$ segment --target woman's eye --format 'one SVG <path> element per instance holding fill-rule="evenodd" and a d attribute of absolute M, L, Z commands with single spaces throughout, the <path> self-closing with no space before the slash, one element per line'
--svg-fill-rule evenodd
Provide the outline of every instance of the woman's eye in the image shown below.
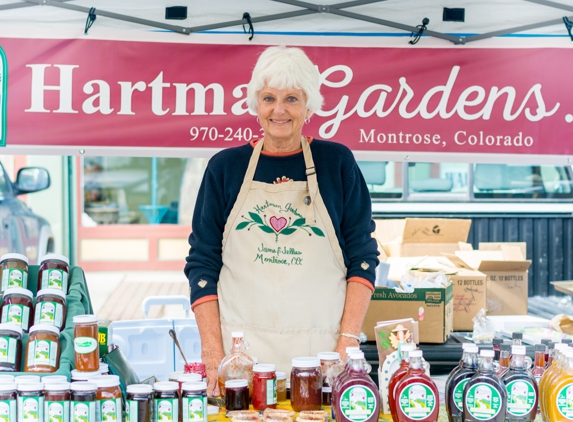
<path fill-rule="evenodd" d="M 293 96 L 289 96 L 287 99 L 288 102 L 296 102 L 297 100 L 297 98 Z"/>
<path fill-rule="evenodd" d="M 266 102 L 271 102 L 273 101 L 273 97 L 265 96 L 267 97 L 263 97 L 263 101 Z"/>

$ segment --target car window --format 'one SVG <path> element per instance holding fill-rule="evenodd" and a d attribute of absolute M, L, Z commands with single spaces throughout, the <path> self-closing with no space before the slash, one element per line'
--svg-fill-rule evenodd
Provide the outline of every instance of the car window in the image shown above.
<path fill-rule="evenodd" d="M 358 165 L 362 173 L 372 198 L 401 198 L 403 194 L 402 181 L 402 163 L 392 162 L 368 161 L 357 161 Z"/>
<path fill-rule="evenodd" d="M 11 191 L 10 183 L 11 183 L 8 178 L 2 165 L 0 163 L 0 196 L 2 199 L 10 195 Z"/>
<path fill-rule="evenodd" d="M 408 188 L 409 198 L 427 199 L 423 197 L 434 197 L 442 200 L 459 196 L 467 197 L 468 189 L 468 176 L 469 166 L 465 163 L 408 163 Z"/>

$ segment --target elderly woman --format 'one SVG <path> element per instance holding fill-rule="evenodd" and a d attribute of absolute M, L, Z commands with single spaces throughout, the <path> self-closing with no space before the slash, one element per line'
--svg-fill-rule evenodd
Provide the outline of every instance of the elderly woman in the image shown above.
<path fill-rule="evenodd" d="M 221 151 L 211 159 L 204 175 L 193 217 L 192 232 L 189 239 L 191 247 L 185 270 L 191 286 L 191 301 L 201 337 L 203 362 L 207 365 L 208 395 L 218 395 L 217 368 L 224 355 L 230 351 L 231 331 L 243 331 L 250 346 L 248 354 L 258 357 L 259 362 L 277 364 L 277 370 L 290 371 L 291 359 L 298 356 L 316 356 L 316 352 L 337 350 L 345 358 L 345 347 L 358 345 L 361 326 L 372 294 L 378 257 L 377 246 L 371 235 L 374 230 L 369 192 L 351 151 L 343 145 L 302 136 L 303 125 L 322 105 L 318 70 L 299 48 L 270 47 L 262 53 L 255 67 L 247 90 L 248 104 L 264 130 L 264 136 L 246 145 Z"/>

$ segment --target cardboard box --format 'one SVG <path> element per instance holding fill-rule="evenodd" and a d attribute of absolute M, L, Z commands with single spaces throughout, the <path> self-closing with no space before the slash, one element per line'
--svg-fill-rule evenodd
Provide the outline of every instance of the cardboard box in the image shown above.
<path fill-rule="evenodd" d="M 429 255 L 437 256 L 441 253 L 453 253 L 459 249 L 459 242 L 466 242 L 472 220 L 456 219 L 414 218 L 376 220 L 376 229 L 375 236 L 388 257 L 407 257 Z"/>

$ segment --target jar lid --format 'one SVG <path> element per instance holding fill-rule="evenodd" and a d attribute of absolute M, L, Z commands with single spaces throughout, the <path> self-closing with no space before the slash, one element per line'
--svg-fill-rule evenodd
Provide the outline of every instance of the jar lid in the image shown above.
<path fill-rule="evenodd" d="M 527 354 L 526 353 L 526 346 L 520 345 L 513 345 L 512 348 L 512 354 L 523 355 Z"/>
<path fill-rule="evenodd" d="M 37 383 L 41 382 L 41 380 L 40 376 L 34 375 L 22 375 L 20 376 L 15 376 L 14 380 L 17 384 L 32 383 Z"/>
<path fill-rule="evenodd" d="M 30 290 L 22 288 L 9 288 L 4 291 L 4 296 L 6 296 L 14 294 L 23 295 L 28 297 L 31 299 L 33 298 L 33 294 Z"/>
<path fill-rule="evenodd" d="M 0 391 L 4 392 L 9 391 L 13 391 L 17 389 L 17 384 L 14 382 L 3 382 L 1 383 L 0 384 Z"/>
<path fill-rule="evenodd" d="M 407 351 L 409 352 L 417 349 L 416 345 L 413 343 L 407 343 L 400 346 L 402 348 L 399 350 L 403 351 Z"/>
<path fill-rule="evenodd" d="M 44 384 L 55 383 L 61 383 L 68 382 L 68 380 L 67 376 L 61 375 L 52 375 L 48 376 L 43 376 L 41 380 Z"/>
<path fill-rule="evenodd" d="M 350 359 L 359 360 L 363 360 L 364 358 L 364 353 L 361 351 L 352 351 L 348 353 L 348 358 Z M 410 351 L 410 355 L 411 357 L 411 353 Z"/>
<path fill-rule="evenodd" d="M 160 382 L 155 382 L 153 386 L 154 390 L 159 391 L 174 391 L 179 389 L 179 385 L 177 382 L 167 381 L 164 381 Z"/>
<path fill-rule="evenodd" d="M 277 380 L 281 380 L 285 379 L 286 381 L 286 373 L 284 372 L 276 372 L 276 376 Z"/>
<path fill-rule="evenodd" d="M 420 357 L 420 359 L 423 355 L 423 354 L 422 350 L 417 349 L 409 352 L 409 357 L 411 358 L 415 358 Z"/>
<path fill-rule="evenodd" d="M 201 382 L 197 382 L 191 383 L 192 382 L 187 383 L 183 383 L 181 387 L 182 391 L 206 391 L 207 387 L 207 383 L 202 381 Z"/>
<path fill-rule="evenodd" d="M 292 359 L 292 366 L 298 368 L 302 368 L 319 367 L 320 365 L 320 359 L 316 357 L 298 357 Z"/>
<path fill-rule="evenodd" d="M 56 326 L 49 324 L 37 324 L 32 326 L 29 330 L 29 334 L 32 334 L 33 332 L 42 331 L 49 331 L 59 336 L 60 335 L 60 331 L 59 330 Z"/>
<path fill-rule="evenodd" d="M 103 374 L 107 374 L 109 371 L 109 365 L 106 363 L 100 362 L 99 367 L 99 371 Z"/>
<path fill-rule="evenodd" d="M 182 374 L 178 375 L 177 380 L 179 382 L 199 382 L 203 380 L 202 376 L 199 374 L 194 373 L 191 373 L 187 374 Z"/>
<path fill-rule="evenodd" d="M 244 379 L 236 379 L 234 380 L 229 380 L 225 382 L 225 388 L 232 388 L 247 387 L 248 385 L 248 381 Z"/>
<path fill-rule="evenodd" d="M 101 372 L 98 370 L 99 371 L 87 372 L 82 372 L 75 369 L 71 371 L 71 378 L 72 380 L 85 381 L 85 380 L 93 378 L 97 376 L 101 376 Z"/>
<path fill-rule="evenodd" d="M 21 337 L 22 333 L 22 329 L 21 326 L 19 326 L 13 323 L 2 323 L 4 324 L 0 324 L 0 331 L 11 331 L 16 333 L 20 335 Z"/>
<path fill-rule="evenodd" d="M 31 391 L 42 391 L 44 388 L 44 384 L 41 382 L 31 382 L 29 383 L 22 383 L 24 384 L 18 383 L 17 386 L 17 390 L 22 391 L 30 392 Z"/>
<path fill-rule="evenodd" d="M 63 391 L 71 389 L 70 388 L 70 384 L 72 383 L 66 382 L 53 382 L 49 383 L 44 383 L 44 390 L 47 391 Z"/>
<path fill-rule="evenodd" d="M 556 343 L 554 347 L 554 349 L 561 350 L 563 350 L 567 348 L 569 346 L 565 343 Z"/>
<path fill-rule="evenodd" d="M 244 337 L 244 332 L 242 331 L 233 331 L 231 334 L 232 338 L 239 338 Z"/>
<path fill-rule="evenodd" d="M 184 374 L 184 372 L 182 371 L 173 371 L 175 372 L 170 372 L 169 376 L 169 380 L 177 380 L 180 375 Z"/>
<path fill-rule="evenodd" d="M 480 352 L 480 356 L 489 358 L 493 358 L 495 354 L 496 353 L 492 350 L 488 349 L 482 349 Z"/>
<path fill-rule="evenodd" d="M 27 264 L 29 264 L 29 260 L 28 257 L 22 254 L 14 253 L 9 253 L 2 255 L 0 258 L 0 262 L 11 259 L 16 259 L 24 261 Z"/>
<path fill-rule="evenodd" d="M 276 365 L 272 364 L 257 364 L 253 366 L 253 371 L 258 373 L 262 373 L 275 372 L 276 370 Z"/>
<path fill-rule="evenodd" d="M 40 262 L 41 264 L 49 260 L 55 260 L 62 261 L 66 263 L 66 265 L 69 265 L 69 260 L 66 256 L 58 254 L 47 254 L 42 257 Z"/>
<path fill-rule="evenodd" d="M 56 289 L 51 289 L 45 288 L 47 289 L 41 289 L 41 290 L 37 292 L 37 299 L 38 299 L 42 296 L 48 296 L 46 295 L 53 296 L 57 296 L 65 300 L 66 299 L 66 295 L 62 290 Z"/>
<path fill-rule="evenodd" d="M 138 394 L 148 394 L 152 393 L 153 389 L 151 385 L 145 384 L 131 384 L 133 385 L 128 385 L 126 389 L 127 393 Z"/>
<path fill-rule="evenodd" d="M 97 316 L 92 314 L 86 314 L 84 315 L 77 315 L 73 317 L 73 322 L 74 324 L 79 323 L 79 324 L 86 323 L 92 323 L 96 322 L 97 324 Z"/>
<path fill-rule="evenodd" d="M 327 361 L 335 360 L 339 360 L 340 358 L 340 354 L 337 352 L 319 352 L 317 355 L 318 358 L 322 360 L 329 360 Z"/>
<path fill-rule="evenodd" d="M 10 383 L 14 382 L 14 376 L 12 375 L 0 375 L 0 384 L 5 383 Z"/>
<path fill-rule="evenodd" d="M 360 349 L 360 347 L 356 346 L 349 346 L 347 347 L 346 348 L 346 352 L 347 354 L 352 351 L 359 351 Z"/>
<path fill-rule="evenodd" d="M 473 345 L 466 347 L 466 349 L 464 351 L 469 354 L 478 354 L 479 352 L 479 348 L 477 345 L 473 344 Z"/>
<path fill-rule="evenodd" d="M 115 375 L 99 375 L 101 376 L 94 377 L 89 379 L 89 381 L 94 383 L 96 384 L 98 388 L 103 388 L 119 386 L 120 384 L 119 376 Z"/>
<path fill-rule="evenodd" d="M 93 392 L 97 391 L 97 386 L 95 383 L 89 382 L 72 382 L 70 386 L 71 391 L 78 391 L 89 392 L 93 391 Z"/>

